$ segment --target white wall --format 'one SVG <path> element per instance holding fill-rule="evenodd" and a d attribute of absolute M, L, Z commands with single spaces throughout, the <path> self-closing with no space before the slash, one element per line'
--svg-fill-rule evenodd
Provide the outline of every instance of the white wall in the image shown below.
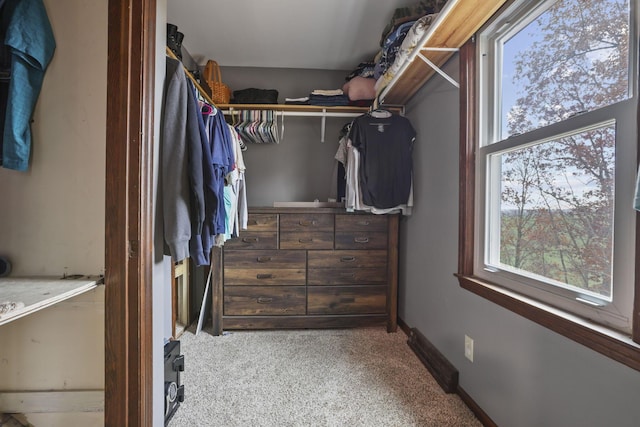
<path fill-rule="evenodd" d="M 107 0 L 94 1 L 70 0 L 44 0 L 57 43 L 53 59 L 46 73 L 42 90 L 34 113 L 32 159 L 28 172 L 19 172 L 0 168 L 0 253 L 12 261 L 14 275 L 100 274 L 104 272 L 105 149 L 107 58 Z M 0 390 L 31 390 L 104 389 L 104 288 L 99 288 L 91 292 L 12 323 L 0 326 L 0 359 Z M 103 413 L 77 413 L 73 414 L 29 414 L 28 418 L 35 425 L 60 426 L 74 425 L 97 426 L 103 424 Z"/>
<path fill-rule="evenodd" d="M 65 301 L 0 327 L 0 392 L 88 390 L 104 390 L 104 287 L 100 286 L 92 291 Z M 96 427 L 104 425 L 104 412 L 70 412 L 68 413 L 29 413 L 25 414 L 28 421 L 35 426 L 59 427 L 76 426 Z"/>
<path fill-rule="evenodd" d="M 413 216 L 401 222 L 399 315 L 409 326 L 418 328 L 459 370 L 461 386 L 498 425 L 523 427 L 556 426 L 598 427 L 607 425 L 620 427 L 640 425 L 640 373 L 629 368 L 460 288 L 453 274 L 457 271 L 458 215 L 459 91 L 437 75 L 420 91 L 408 106 L 408 114 L 418 134 L 414 157 L 415 179 L 415 206 Z M 464 358 L 464 334 L 474 338 L 474 363 Z M 458 60 L 456 56 L 444 69 L 450 74 L 458 76 Z"/>
<path fill-rule="evenodd" d="M 46 74 L 42 90 L 36 108 L 32 128 L 33 134 L 32 161 L 28 172 L 21 172 L 0 168 L 0 188 L 3 207 L 0 211 L 0 253 L 12 260 L 14 275 L 100 274 L 104 272 L 104 226 L 106 97 L 107 1 L 87 2 L 79 0 L 44 0 L 58 45 Z"/>

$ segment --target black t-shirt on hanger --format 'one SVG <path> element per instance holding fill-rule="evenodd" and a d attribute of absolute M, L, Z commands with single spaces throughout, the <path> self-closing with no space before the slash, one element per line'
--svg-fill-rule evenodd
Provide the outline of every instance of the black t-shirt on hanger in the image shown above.
<path fill-rule="evenodd" d="M 351 128 L 350 137 L 353 146 L 359 150 L 361 156 L 359 172 L 359 178 L 363 203 L 376 208 L 387 209 L 406 204 L 410 193 L 412 181 L 412 149 L 416 134 L 415 130 L 407 118 L 387 112 L 375 112 L 363 115 L 355 119 Z"/>

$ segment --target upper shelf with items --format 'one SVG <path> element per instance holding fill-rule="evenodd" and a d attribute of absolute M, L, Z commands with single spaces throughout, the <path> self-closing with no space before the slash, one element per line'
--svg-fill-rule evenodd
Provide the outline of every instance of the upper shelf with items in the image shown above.
<path fill-rule="evenodd" d="M 226 112 L 250 110 L 271 110 L 286 113 L 289 115 L 302 116 L 351 117 L 366 113 L 370 110 L 370 107 L 348 106 L 331 106 L 288 104 L 228 104 L 214 103 L 205 90 L 189 71 L 185 69 L 185 73 L 196 87 L 200 93 L 209 103 Z M 384 107 L 396 113 L 403 113 L 403 107 L 389 105 Z M 177 59 L 174 53 L 167 47 L 166 54 L 173 59 Z"/>
<path fill-rule="evenodd" d="M 288 104 L 216 104 L 217 107 L 223 110 L 273 110 L 289 112 L 299 112 L 320 113 L 329 111 L 339 113 L 354 113 L 361 114 L 369 111 L 369 107 L 343 106 L 328 106 L 310 105 Z"/>
<path fill-rule="evenodd" d="M 394 76 L 387 76 L 390 80 L 388 84 L 378 90 L 378 101 L 382 104 L 388 104 L 405 105 L 411 98 L 439 69 L 453 54 L 460 47 L 475 34 L 475 33 L 507 0 L 449 0 L 445 5 L 431 24 L 414 50 L 407 58 Z"/>

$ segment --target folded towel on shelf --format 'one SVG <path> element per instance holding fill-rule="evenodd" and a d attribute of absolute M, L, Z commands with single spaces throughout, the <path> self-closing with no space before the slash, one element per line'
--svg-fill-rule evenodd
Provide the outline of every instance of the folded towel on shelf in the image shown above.
<path fill-rule="evenodd" d="M 299 104 L 303 105 L 308 104 L 309 98 L 307 95 L 306 97 L 294 98 L 285 98 L 285 104 Z"/>
<path fill-rule="evenodd" d="M 309 98 L 309 105 L 326 106 L 345 106 L 349 105 L 349 97 L 343 94 L 341 95 L 328 96 L 324 95 L 315 95 L 311 94 Z"/>
<path fill-rule="evenodd" d="M 334 89 L 326 90 L 320 89 L 316 89 L 312 91 L 311 95 L 332 96 L 344 95 L 342 89 Z"/>

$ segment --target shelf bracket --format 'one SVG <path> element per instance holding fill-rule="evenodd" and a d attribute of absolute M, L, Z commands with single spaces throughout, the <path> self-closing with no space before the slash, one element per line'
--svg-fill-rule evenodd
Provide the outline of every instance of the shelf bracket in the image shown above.
<path fill-rule="evenodd" d="M 436 65 L 433 62 L 423 55 L 422 51 L 447 51 L 456 52 L 460 50 L 457 48 L 446 48 L 426 47 L 422 47 L 416 56 L 422 60 L 435 71 L 457 88 L 461 87 L 458 82 L 447 74 L 440 68 Z"/>
<path fill-rule="evenodd" d="M 322 112 L 321 121 L 321 142 L 324 143 L 325 141 L 326 120 L 326 109 L 323 108 Z"/>

